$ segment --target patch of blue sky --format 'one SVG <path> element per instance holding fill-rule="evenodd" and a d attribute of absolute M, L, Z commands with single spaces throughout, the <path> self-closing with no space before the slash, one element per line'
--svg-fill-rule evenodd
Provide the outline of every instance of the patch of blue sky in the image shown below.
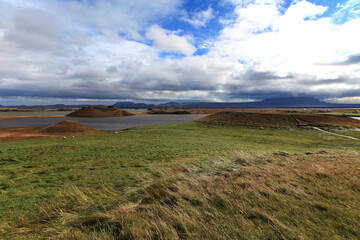
<path fill-rule="evenodd" d="M 245 65 L 249 64 L 248 63 L 248 61 L 244 59 L 239 59 L 237 60 L 240 64 Z"/>
<path fill-rule="evenodd" d="M 197 49 L 197 50 L 194 54 L 195 56 L 199 56 L 206 55 L 208 53 L 209 49 L 207 48 L 199 48 L 201 49 Z"/>
<path fill-rule="evenodd" d="M 353 19 L 360 18 L 360 1 L 358 0 L 349 0 L 343 3 L 339 3 L 337 8 L 336 11 L 334 11 L 331 17 L 333 22 L 337 24 L 342 24 L 348 21 Z"/>
<path fill-rule="evenodd" d="M 160 26 L 168 30 L 176 31 L 179 30 L 181 31 L 177 35 L 188 35 L 192 36 L 194 40 L 193 44 L 199 49 L 206 42 L 210 39 L 215 39 L 220 33 L 224 26 L 221 21 L 222 19 L 226 19 L 230 18 L 234 10 L 234 6 L 223 1 L 213 0 L 206 1 L 200 0 L 188 0 L 184 2 L 182 7 L 183 11 L 180 11 L 177 16 L 165 19 L 159 22 Z M 212 13 L 213 17 L 208 20 L 204 25 L 193 25 L 183 19 L 185 12 L 191 18 L 195 13 L 209 9 L 210 6 L 213 10 Z M 202 54 L 205 50 L 201 49 L 203 50 L 198 50 L 198 54 Z"/>
<path fill-rule="evenodd" d="M 282 14 L 284 14 L 291 5 L 296 3 L 298 1 L 286 0 L 282 2 L 279 8 L 279 12 Z"/>
<path fill-rule="evenodd" d="M 185 57 L 185 55 L 184 54 L 172 52 L 163 51 L 159 53 L 158 56 L 159 58 L 168 59 L 181 59 Z"/>

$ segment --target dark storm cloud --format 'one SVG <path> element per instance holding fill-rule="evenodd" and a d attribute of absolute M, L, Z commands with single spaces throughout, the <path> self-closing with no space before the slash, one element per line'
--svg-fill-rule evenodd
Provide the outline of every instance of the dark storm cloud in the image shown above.
<path fill-rule="evenodd" d="M 351 84 L 355 83 L 360 80 L 358 79 L 352 78 L 345 76 L 341 76 L 333 79 L 312 79 L 314 80 L 308 79 L 304 79 L 301 81 L 302 85 L 313 86 L 325 85 L 340 84 L 344 84 L 348 83 Z"/>
<path fill-rule="evenodd" d="M 340 62 L 336 62 L 329 64 L 332 65 L 346 65 L 359 64 L 360 62 L 360 54 L 354 54 L 356 55 L 351 55 L 347 57 L 347 60 Z"/>
<path fill-rule="evenodd" d="M 264 91 L 260 89 L 248 90 L 243 90 L 245 91 L 240 90 L 233 92 L 228 95 L 229 99 L 236 98 L 248 98 L 257 100 L 261 100 L 269 98 L 288 97 L 299 97 L 297 96 L 306 97 L 312 97 L 320 99 L 333 98 L 355 97 L 359 97 L 360 88 L 352 90 L 341 90 L 336 92 L 334 91 L 329 92 L 321 91 L 308 91 L 307 89 L 303 89 L 298 91 L 291 90 L 287 91 L 286 90 L 280 91 L 274 90 L 276 89 L 268 90 Z"/>
<path fill-rule="evenodd" d="M 356 55 L 354 55 L 350 56 L 346 62 L 344 63 L 349 64 L 353 64 L 360 63 L 360 54 Z"/>
<path fill-rule="evenodd" d="M 268 98 L 281 97 L 291 97 L 298 96 L 315 97 L 321 99 L 339 97 L 354 97 L 359 96 L 360 90 L 360 78 L 354 78 L 347 76 L 342 76 L 332 79 L 318 79 L 314 76 L 306 75 L 289 74 L 285 77 L 279 76 L 272 72 L 261 72 L 250 69 L 243 74 L 232 77 L 237 81 L 224 85 L 223 87 L 228 95 L 224 96 L 228 99 L 238 98 L 259 100 Z M 352 90 L 345 88 L 338 88 L 339 85 L 352 86 Z M 329 89 L 325 91 L 324 89 Z"/>
<path fill-rule="evenodd" d="M 246 73 L 239 75 L 233 77 L 236 79 L 240 79 L 253 82 L 262 82 L 270 80 L 285 79 L 290 79 L 295 77 L 292 75 L 283 76 L 279 76 L 275 73 L 270 71 L 258 71 L 251 69 L 250 69 L 245 72 Z"/>
<path fill-rule="evenodd" d="M 353 55 L 349 56 L 347 60 L 339 64 L 340 65 L 345 65 L 356 64 L 360 63 L 360 54 L 356 54 L 358 55 Z"/>
<path fill-rule="evenodd" d="M 295 94 L 294 92 L 290 91 L 275 91 L 277 90 L 269 91 L 263 91 L 259 89 L 260 90 L 246 91 L 242 91 L 240 90 L 236 92 L 230 93 L 228 97 L 230 98 L 228 99 L 237 98 L 247 98 L 257 100 L 261 100 L 269 98 L 288 97 L 292 97 L 300 95 L 303 96 L 308 96 L 304 94 Z"/>

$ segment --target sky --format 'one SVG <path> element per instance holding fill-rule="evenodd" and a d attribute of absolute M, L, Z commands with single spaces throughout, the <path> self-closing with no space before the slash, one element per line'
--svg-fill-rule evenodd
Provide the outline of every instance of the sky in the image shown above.
<path fill-rule="evenodd" d="M 345 103 L 360 103 L 360 0 L 328 0 L 289 1 L 283 0 L 74 0 L 0 0 L 0 105 L 73 104 L 112 104 L 119 101 L 155 103 L 173 101 L 198 101 L 231 102 L 256 101 L 272 97 L 311 96 L 330 102 Z"/>

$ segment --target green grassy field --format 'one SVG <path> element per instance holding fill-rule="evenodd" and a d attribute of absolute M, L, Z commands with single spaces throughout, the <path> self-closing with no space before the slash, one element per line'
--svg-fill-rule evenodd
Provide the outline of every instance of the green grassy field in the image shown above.
<path fill-rule="evenodd" d="M 227 239 L 360 239 L 360 141 L 342 138 L 312 130 L 290 129 L 262 129 L 211 125 L 197 122 L 163 126 L 140 127 L 114 134 L 113 132 L 64 140 L 57 139 L 0 143 L 0 238 L 5 239 Z M 359 136 L 357 131 L 348 131 L 346 135 Z"/>

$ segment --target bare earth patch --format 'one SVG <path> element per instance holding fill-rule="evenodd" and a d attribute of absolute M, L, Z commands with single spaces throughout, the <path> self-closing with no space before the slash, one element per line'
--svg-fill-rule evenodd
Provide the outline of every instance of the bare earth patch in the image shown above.
<path fill-rule="evenodd" d="M 57 118 L 62 118 L 66 116 L 64 115 L 2 115 L 4 116 L 0 116 L 0 119 L 5 118 L 48 118 L 52 117 Z"/>
<path fill-rule="evenodd" d="M 88 135 L 99 133 L 103 132 L 86 126 L 80 123 L 73 121 L 65 120 L 65 121 L 52 125 L 48 127 L 36 127 L 14 128 L 0 128 L 0 141 L 11 141 L 28 140 L 43 139 L 65 137 L 73 136 Z"/>

